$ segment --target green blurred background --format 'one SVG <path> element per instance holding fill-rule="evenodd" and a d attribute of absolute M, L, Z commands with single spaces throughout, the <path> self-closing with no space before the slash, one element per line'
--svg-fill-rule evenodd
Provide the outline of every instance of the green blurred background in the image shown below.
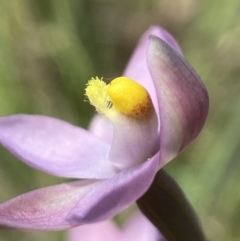
<path fill-rule="evenodd" d="M 94 111 L 84 100 L 84 87 L 88 79 L 94 76 L 109 78 L 120 75 L 140 35 L 152 24 L 158 24 L 165 27 L 178 41 L 186 57 L 203 79 L 209 91 L 211 104 L 208 120 L 200 135 L 178 158 L 167 165 L 166 169 L 180 184 L 199 215 L 209 240 L 228 241 L 240 241 L 240 190 L 238 186 L 240 179 L 240 133 L 239 129 L 240 121 L 240 48 L 239 44 L 240 34 L 240 2 L 236 0 L 177 0 L 118 0 L 0 0 L 0 116 L 21 113 L 29 113 L 53 116 L 66 120 L 74 124 L 86 127 Z M 32 189 L 63 182 L 62 180 L 32 169 L 18 161 L 2 148 L 0 148 L 0 202 Z M 36 241 L 41 240 L 64 240 L 65 232 L 34 233 L 4 230 L 0 230 L 0 240 Z"/>

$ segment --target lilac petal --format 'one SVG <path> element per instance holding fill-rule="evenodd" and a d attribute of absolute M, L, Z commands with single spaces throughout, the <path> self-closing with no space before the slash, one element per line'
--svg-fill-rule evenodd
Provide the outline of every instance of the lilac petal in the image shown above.
<path fill-rule="evenodd" d="M 128 77 L 134 80 L 139 83 L 147 89 L 151 97 L 154 104 L 155 109 L 158 110 L 158 103 L 154 84 L 148 68 L 147 61 L 147 53 L 149 42 L 149 36 L 152 35 L 156 36 L 162 39 L 172 46 L 174 48 L 180 53 L 181 53 L 180 47 L 174 39 L 167 31 L 162 28 L 158 26 L 153 26 L 147 30 L 142 37 L 139 42 L 133 53 L 133 54 L 125 70 L 123 75 Z"/>
<path fill-rule="evenodd" d="M 137 120 L 133 118 L 124 116 L 118 112 L 112 119 L 114 134 L 112 144 L 109 156 L 110 160 L 116 168 L 122 171 L 137 165 L 144 162 L 149 158 L 155 155 L 159 150 L 158 119 L 154 111 L 151 116 L 148 117 L 144 120 Z"/>
<path fill-rule="evenodd" d="M 83 129 L 79 128 L 60 120 L 48 117 L 41 116 L 21 115 L 0 118 L 0 143 L 17 157 L 31 166 L 51 174 L 64 177 L 79 178 L 107 178 L 115 174 L 115 171 L 112 165 L 107 159 L 108 154 L 111 146 L 102 141 L 95 136 Z"/>
<path fill-rule="evenodd" d="M 166 163 L 172 159 L 190 142 L 198 135 L 203 126 L 207 116 L 209 104 L 208 94 L 206 89 L 200 78 L 193 69 L 181 55 L 166 43 L 160 39 L 154 36 L 151 36 L 148 52 L 148 64 L 155 86 L 159 103 L 160 123 L 160 140 L 161 154 L 160 156 L 161 162 Z"/>
<path fill-rule="evenodd" d="M 123 210 L 129 205 L 137 200 L 148 189 L 152 182 L 157 171 L 159 159 L 158 153 L 156 156 L 138 166 L 132 168 L 122 172 L 118 174 L 112 178 L 107 180 L 103 182 L 84 196 L 71 211 L 67 217 L 70 222 L 76 225 L 91 223 L 104 220 L 110 218 L 119 212 Z"/>
<path fill-rule="evenodd" d="M 163 240 L 162 236 L 152 223 L 142 214 L 142 213 L 138 212 L 132 216 L 124 225 L 123 230 L 124 236 L 123 240 L 126 241 L 138 240 L 139 241 L 150 241 L 148 240 L 154 241 L 158 241 Z"/>
<path fill-rule="evenodd" d="M 118 228 L 114 224 L 114 223 L 109 220 L 108 221 L 104 221 L 97 223 L 86 225 L 80 226 L 76 228 L 71 229 L 68 233 L 68 241 L 78 241 L 82 240 L 91 241 L 125 241 L 122 234 Z"/>
<path fill-rule="evenodd" d="M 72 226 L 66 219 L 66 217 L 69 212 L 75 205 L 79 199 L 87 192 L 94 187 L 99 184 L 99 182 L 87 181 L 75 181 L 77 182 L 72 182 L 40 189 L 36 190 L 23 194 L 4 203 L 0 204 L 0 226 L 24 230 L 58 230 L 67 228 Z"/>
<path fill-rule="evenodd" d="M 110 144 L 112 143 L 113 135 L 113 127 L 111 122 L 108 118 L 103 115 L 95 115 L 92 119 L 89 126 L 89 131 L 97 136 L 104 141 Z"/>

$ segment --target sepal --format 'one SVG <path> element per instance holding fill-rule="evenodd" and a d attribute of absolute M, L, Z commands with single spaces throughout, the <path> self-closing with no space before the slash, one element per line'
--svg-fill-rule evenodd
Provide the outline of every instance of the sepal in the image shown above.
<path fill-rule="evenodd" d="M 177 183 L 167 172 L 162 169 L 158 171 L 158 172 L 152 184 L 148 190 L 141 198 L 137 200 L 137 204 L 140 209 L 151 222 L 155 225 L 165 238 L 169 241 L 206 241 L 206 239 L 196 214 L 179 185 Z"/>

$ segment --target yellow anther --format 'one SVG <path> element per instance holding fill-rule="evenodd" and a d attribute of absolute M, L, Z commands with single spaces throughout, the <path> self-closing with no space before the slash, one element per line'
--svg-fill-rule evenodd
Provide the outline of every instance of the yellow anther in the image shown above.
<path fill-rule="evenodd" d="M 119 77 L 113 80 L 112 80 L 108 87 L 107 92 L 113 104 L 114 108 L 116 108 L 118 111 L 127 116 L 139 119 L 142 119 L 146 117 L 151 113 L 153 109 L 153 105 L 150 97 L 146 89 L 140 85 L 136 82 L 126 77 Z"/>
<path fill-rule="evenodd" d="M 95 106 L 97 111 L 106 115 L 109 116 L 116 111 L 121 113 L 127 116 L 137 119 L 146 119 L 153 110 L 153 105 L 150 97 L 146 89 L 134 81 L 126 77 L 120 77 L 116 78 L 108 85 L 96 76 L 95 80 L 93 77 L 88 83 L 86 89 L 86 94 L 91 104 Z"/>

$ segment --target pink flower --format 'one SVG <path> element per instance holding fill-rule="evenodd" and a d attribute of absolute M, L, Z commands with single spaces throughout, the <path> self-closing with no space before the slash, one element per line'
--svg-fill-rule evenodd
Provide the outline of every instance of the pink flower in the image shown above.
<path fill-rule="evenodd" d="M 68 241 L 79 241 L 83 240 L 92 241 L 130 241 L 134 240 L 143 241 L 163 241 L 165 240 L 156 228 L 140 213 L 136 213 L 127 221 L 121 229 L 116 226 L 112 221 L 108 220 L 93 224 L 81 226 L 70 230 L 68 233 Z"/>
<path fill-rule="evenodd" d="M 117 111 L 111 119 L 112 128 L 104 117 L 99 120 L 95 120 L 91 132 L 54 118 L 34 115 L 18 115 L 0 118 L 0 143 L 13 154 L 28 165 L 56 176 L 82 179 L 75 181 L 36 190 L 23 194 L 4 203 L 0 204 L 0 226 L 30 230 L 58 230 L 108 219 L 124 209 L 144 194 L 151 184 L 157 171 L 168 162 L 178 155 L 180 151 L 198 135 L 205 121 L 208 111 L 208 94 L 200 78 L 183 57 L 175 40 L 164 30 L 157 26 L 153 26 L 143 35 L 128 64 L 124 74 L 146 88 L 151 98 L 154 108 L 150 115 L 143 120 L 136 120 Z M 110 132 L 113 127 L 113 138 Z"/>

